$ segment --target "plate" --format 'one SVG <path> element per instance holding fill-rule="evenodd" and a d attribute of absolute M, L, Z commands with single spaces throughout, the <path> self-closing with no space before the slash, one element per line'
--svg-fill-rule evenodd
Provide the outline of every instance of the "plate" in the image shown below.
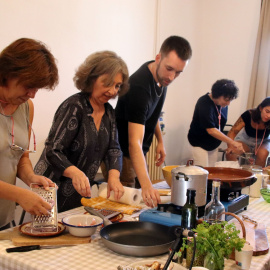
<path fill-rule="evenodd" d="M 137 261 L 131 264 L 127 265 L 127 267 L 131 267 L 130 268 L 135 270 L 135 267 L 141 266 L 145 266 L 146 267 L 143 269 L 142 267 L 142 270 L 146 270 L 151 269 L 145 265 L 149 265 L 153 264 L 154 261 L 157 261 L 163 265 L 165 265 L 166 261 L 161 260 L 157 260 L 154 259 L 150 260 L 145 260 Z M 187 269 L 179 264 L 171 262 L 170 267 L 169 265 L 168 270 L 170 269 L 175 270 L 187 270 Z M 171 264 L 174 267 L 170 268 Z"/>
<path fill-rule="evenodd" d="M 35 230 L 32 226 L 32 222 L 27 222 L 29 223 L 25 223 L 19 226 L 19 231 L 23 234 L 30 236 L 44 237 L 48 237 L 58 235 L 62 233 L 65 229 L 65 226 L 60 222 L 58 222 L 58 231 L 56 232 L 48 232 L 44 231 L 42 232 L 38 230 Z"/>

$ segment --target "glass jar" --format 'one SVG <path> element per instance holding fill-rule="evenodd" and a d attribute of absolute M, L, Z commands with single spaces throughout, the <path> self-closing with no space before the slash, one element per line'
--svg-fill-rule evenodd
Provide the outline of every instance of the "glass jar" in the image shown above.
<path fill-rule="evenodd" d="M 252 171 L 255 175 L 257 179 L 255 183 L 250 186 L 249 196 L 250 195 L 252 197 L 259 198 L 261 196 L 260 191 L 261 187 L 262 189 L 263 172 L 262 168 L 252 168 Z"/>
<path fill-rule="evenodd" d="M 193 250 L 193 239 L 192 237 L 188 237 L 187 241 L 187 245 L 188 245 L 186 249 L 186 268 L 190 269 L 191 260 L 192 262 Z M 198 254 L 195 250 L 195 256 L 193 264 L 193 268 L 195 266 L 203 266 L 204 264 L 204 256 L 202 255 L 198 255 Z"/>
<path fill-rule="evenodd" d="M 218 258 L 213 254 L 215 253 L 210 252 L 208 253 L 207 253 L 204 259 L 204 267 L 210 270 L 223 270 L 224 268 L 224 258 Z"/>

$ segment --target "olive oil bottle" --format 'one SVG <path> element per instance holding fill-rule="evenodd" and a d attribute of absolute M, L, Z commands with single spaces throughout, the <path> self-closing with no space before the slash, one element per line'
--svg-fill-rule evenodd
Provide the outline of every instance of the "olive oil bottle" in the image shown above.
<path fill-rule="evenodd" d="M 187 199 L 185 204 L 182 208 L 181 212 L 182 214 L 181 227 L 185 229 L 190 230 L 196 228 L 197 218 L 198 212 L 198 208 L 195 202 L 196 190 L 194 189 L 188 188 L 186 193 Z"/>

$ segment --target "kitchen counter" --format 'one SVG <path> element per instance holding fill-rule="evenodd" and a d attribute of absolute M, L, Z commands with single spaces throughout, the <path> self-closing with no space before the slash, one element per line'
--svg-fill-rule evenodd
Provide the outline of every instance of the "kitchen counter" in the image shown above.
<path fill-rule="evenodd" d="M 118 265 L 127 265 L 136 261 L 145 260 L 154 260 L 158 259 L 166 261 L 168 254 L 156 257 L 145 257 L 143 258 L 127 256 L 114 253 L 105 247 L 100 239 L 97 238 L 91 241 L 91 243 L 53 249 L 38 250 L 22 253 L 6 253 L 6 248 L 13 247 L 12 242 L 8 240 L 0 240 L 0 269 L 17 270 L 53 270 L 57 269 L 62 270 L 93 270 L 116 270 Z M 239 216 L 245 214 L 257 220 L 257 222 L 266 224 L 267 229 L 267 235 L 269 240 L 270 234 L 270 204 L 265 202 L 262 198 L 254 199 L 251 198 L 247 211 L 242 212 Z M 250 270 L 256 270 L 261 269 L 263 270 L 270 269 L 270 252 L 269 254 L 258 256 L 253 256 Z M 85 212 L 83 207 L 79 207 L 59 214 L 59 221 L 66 215 L 71 214 L 83 213 Z M 225 270 L 240 269 L 233 260 L 225 260 Z"/>

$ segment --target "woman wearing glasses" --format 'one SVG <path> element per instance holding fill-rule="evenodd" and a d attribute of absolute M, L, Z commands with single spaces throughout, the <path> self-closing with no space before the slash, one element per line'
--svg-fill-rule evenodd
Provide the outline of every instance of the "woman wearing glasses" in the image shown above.
<path fill-rule="evenodd" d="M 81 92 L 70 97 L 62 103 L 56 112 L 51 129 L 45 144 L 45 148 L 35 168 L 35 172 L 50 178 L 59 186 L 57 197 L 58 212 L 62 212 L 75 207 L 81 206 L 81 200 L 82 196 L 87 197 L 91 196 L 91 191 L 90 186 L 94 184 L 94 179 L 100 165 L 101 161 L 104 161 L 109 172 L 108 181 L 108 196 L 112 190 L 116 200 L 120 199 L 124 192 L 124 189 L 119 179 L 122 163 L 122 153 L 118 141 L 118 136 L 113 108 L 108 102 L 110 99 L 115 98 L 119 94 L 123 94 L 127 90 L 128 78 L 128 70 L 126 65 L 122 59 L 113 52 L 107 51 L 95 53 L 87 57 L 83 64 L 78 68 L 74 78 L 75 85 Z"/>
<path fill-rule="evenodd" d="M 46 202 L 38 195 L 32 191 L 15 186 L 16 180 L 16 176 L 29 186 L 32 183 L 37 183 L 42 185 L 46 188 L 53 184 L 51 180 L 41 176 L 35 175 L 29 157 L 30 150 L 28 149 L 31 132 L 31 125 L 33 118 L 33 104 L 30 98 L 34 98 L 39 88 L 44 88 L 53 89 L 58 82 L 58 71 L 56 66 L 54 57 L 43 43 L 32 39 L 22 38 L 13 42 L 0 53 L 0 138 L 1 136 L 0 145 L 0 230 L 8 228 L 10 223 L 14 218 L 15 203 L 21 204 L 22 208 L 31 214 L 39 215 L 43 214 L 47 215 L 52 206 Z"/>

